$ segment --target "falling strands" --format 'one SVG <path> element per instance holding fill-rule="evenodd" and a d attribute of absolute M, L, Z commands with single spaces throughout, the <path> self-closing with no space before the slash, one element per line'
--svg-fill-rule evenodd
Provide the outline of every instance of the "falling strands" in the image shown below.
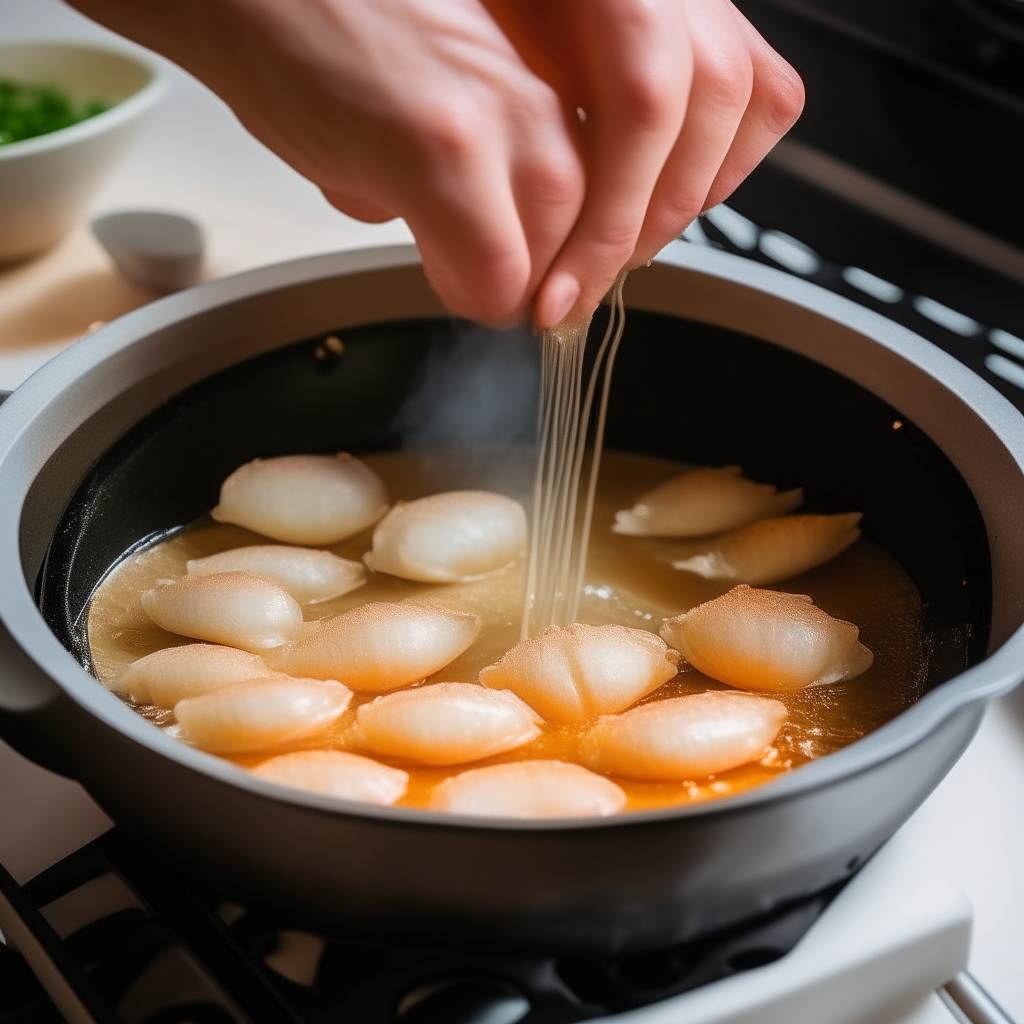
<path fill-rule="evenodd" d="M 534 490 L 532 527 L 522 627 L 522 637 L 534 635 L 550 625 L 568 625 L 576 620 L 583 583 L 613 367 L 624 329 L 623 271 L 610 292 L 610 316 L 584 391 L 583 376 L 589 318 L 557 325 L 542 332 L 540 395 L 538 422 L 539 447 Z M 599 386 L 600 397 L 582 510 L 579 502 L 593 402 Z"/>

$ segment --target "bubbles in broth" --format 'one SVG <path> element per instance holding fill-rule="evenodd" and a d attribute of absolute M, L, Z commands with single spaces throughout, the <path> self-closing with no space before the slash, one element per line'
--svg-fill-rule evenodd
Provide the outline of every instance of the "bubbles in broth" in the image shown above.
<path fill-rule="evenodd" d="M 921 600 L 911 579 L 891 556 L 863 536 L 820 566 L 771 585 L 772 591 L 807 595 L 822 612 L 859 628 L 859 642 L 875 656 L 868 670 L 846 681 L 784 693 L 732 688 L 682 662 L 679 672 L 629 706 L 634 709 L 665 700 L 717 691 L 772 701 L 751 715 L 717 714 L 720 729 L 750 718 L 773 739 L 756 749 L 751 761 L 700 777 L 661 779 L 661 768 L 646 770 L 647 778 L 631 777 L 620 770 L 633 737 L 679 717 L 677 713 L 642 717 L 626 733 L 609 731 L 608 719 L 561 722 L 524 717 L 514 746 L 467 763 L 433 764 L 391 753 L 392 746 L 360 736 L 359 709 L 377 699 L 383 690 L 361 689 L 340 674 L 332 678 L 354 691 L 346 709 L 333 703 L 322 730 L 259 750 L 224 751 L 220 756 L 280 784 L 400 806 L 477 809 L 494 785 L 515 786 L 498 800 L 496 814 L 532 813 L 529 808 L 549 808 L 548 773 L 533 766 L 538 762 L 560 762 L 580 770 L 556 769 L 567 777 L 587 781 L 596 772 L 616 788 L 586 782 L 600 798 L 580 798 L 580 813 L 629 812 L 719 798 L 767 782 L 808 761 L 836 751 L 890 720 L 919 697 L 926 669 Z M 678 566 L 693 556 L 693 541 L 613 531 L 617 512 L 635 507 L 640 497 L 691 468 L 674 461 L 608 451 L 598 477 L 585 574 L 576 621 L 593 626 L 622 625 L 657 637 L 665 621 L 729 592 L 737 580 L 701 574 Z M 269 541 L 244 527 L 204 517 L 168 538 L 126 558 L 109 573 L 92 599 L 87 631 L 95 675 L 154 725 L 182 735 L 172 708 L 139 702 L 146 690 L 118 682 L 129 666 L 156 651 L 197 643 L 193 638 L 164 630 L 145 612 L 141 596 L 165 581 L 186 578 L 188 562 Z M 399 694 L 437 683 L 473 684 L 520 641 L 527 562 L 522 554 L 511 563 L 476 578 L 449 583 L 425 582 L 371 570 L 358 588 L 328 599 L 302 602 L 305 637 L 255 654 L 267 661 L 267 678 L 288 669 L 289 651 L 314 642 L 322 622 L 371 603 L 414 601 L 415 618 L 430 622 L 427 605 L 457 625 L 479 618 L 480 634 L 434 674 L 387 691 Z M 383 482 L 391 505 L 449 491 L 480 489 L 480 465 L 488 465 L 487 486 L 521 502 L 527 498 L 534 457 L 532 451 L 407 451 L 368 456 L 363 460 Z M 372 547 L 374 522 L 325 548 L 336 557 L 358 564 Z M 527 768 L 472 776 L 467 772 L 521 763 Z M 440 731 L 429 739 L 435 747 L 452 741 Z M 375 774 L 367 759 L 388 769 Z M 776 701 L 786 709 L 780 725 Z"/>

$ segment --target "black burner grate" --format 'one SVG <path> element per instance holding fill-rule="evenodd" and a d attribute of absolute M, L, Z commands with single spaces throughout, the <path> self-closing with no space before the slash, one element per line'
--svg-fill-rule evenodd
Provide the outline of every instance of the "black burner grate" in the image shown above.
<path fill-rule="evenodd" d="M 932 342 L 975 372 L 1024 413 L 1024 282 L 1011 280 L 915 234 L 832 193 L 793 176 L 769 161 L 757 169 L 725 203 L 729 220 L 724 221 L 713 212 L 701 216 L 683 237 L 792 273 L 877 312 Z M 864 270 L 891 294 L 866 286 L 850 274 L 863 275 Z M 729 225 L 738 212 L 740 224 Z"/>
<path fill-rule="evenodd" d="M 10 947 L 0 944 L 0 1024 L 64 1024 L 63 1019 L 23 957 Z"/>
<path fill-rule="evenodd" d="M 649 1005 L 707 983 L 776 960 L 792 948 L 839 890 L 833 889 L 749 923 L 679 947 L 615 958 L 579 960 L 514 957 L 431 948 L 369 946 L 295 930 L 266 914 L 232 905 L 159 863 L 117 828 L 20 887 L 0 867 L 0 892 L 32 934 L 32 947 L 23 950 L 38 971 L 43 961 L 56 965 L 95 1024 L 539 1024 L 569 1024 Z M 14 950 L 0 946 L 0 1024 L 54 1024 L 62 1018 Z"/>

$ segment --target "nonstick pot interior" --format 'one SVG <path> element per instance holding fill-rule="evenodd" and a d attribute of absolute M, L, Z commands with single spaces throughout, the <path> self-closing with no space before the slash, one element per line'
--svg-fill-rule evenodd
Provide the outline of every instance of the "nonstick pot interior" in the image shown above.
<path fill-rule="evenodd" d="M 39 577 L 39 601 L 49 626 L 88 668 L 85 626 L 90 597 L 108 570 L 128 552 L 203 515 L 217 502 L 220 483 L 235 467 L 254 458 L 301 452 L 379 452 L 409 445 L 464 446 L 524 444 L 532 441 L 536 403 L 536 341 L 522 332 L 497 332 L 437 318 L 379 324 L 331 333 L 334 351 L 320 334 L 244 362 L 189 388 L 150 415 L 106 453 L 64 511 Z M 754 478 L 805 488 L 807 512 L 864 511 L 864 532 L 892 553 L 913 577 L 923 597 L 930 654 L 927 688 L 946 680 L 983 658 L 989 635 L 991 582 L 984 526 L 970 491 L 946 457 L 915 425 L 870 392 L 818 363 L 733 331 L 635 309 L 630 312 L 614 379 L 607 435 L 608 446 L 709 465 L 739 464 Z M 501 476 L 500 455 L 486 461 L 489 483 Z M 600 333 L 606 315 L 601 312 L 591 330 Z"/>
<path fill-rule="evenodd" d="M 25 579 L 0 581 L 1 638 L 23 661 L 0 682 L 0 725 L 7 736 L 79 778 L 109 812 L 175 863 L 245 904 L 266 904 L 299 920 L 358 934 L 535 949 L 605 952 L 680 942 L 825 889 L 849 876 L 916 808 L 969 743 L 987 699 L 1019 681 L 1024 611 L 1024 527 L 1013 510 L 1024 503 L 1024 446 L 1019 415 L 977 378 L 901 328 L 812 286 L 745 261 L 682 246 L 631 279 L 627 333 L 616 368 L 607 445 L 708 464 L 740 464 L 756 479 L 806 487 L 809 512 L 864 511 L 863 530 L 904 564 L 922 594 L 932 655 L 921 701 L 865 739 L 761 788 L 727 800 L 595 821 L 501 822 L 350 804 L 280 789 L 161 734 L 87 676 L 83 617 L 96 585 L 123 554 L 206 513 L 227 473 L 252 457 L 297 452 L 377 452 L 408 445 L 516 445 L 533 437 L 536 342 L 515 332 L 485 332 L 443 319 L 409 251 L 338 255 L 268 269 L 172 297 L 109 326 L 46 368 L 0 409 L 0 556 L 21 561 Z"/>

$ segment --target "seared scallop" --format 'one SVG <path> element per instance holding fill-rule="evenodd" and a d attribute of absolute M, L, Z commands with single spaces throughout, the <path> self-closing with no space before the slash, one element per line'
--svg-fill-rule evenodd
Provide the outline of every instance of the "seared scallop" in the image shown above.
<path fill-rule="evenodd" d="M 223 572 L 246 571 L 272 578 L 302 604 L 311 604 L 326 601 L 350 592 L 366 583 L 366 569 L 361 563 L 339 557 L 328 551 L 282 545 L 252 545 L 229 550 L 186 562 L 189 575 L 204 576 Z"/>
<path fill-rule="evenodd" d="M 266 577 L 249 572 L 226 572 L 207 576 L 187 576 L 175 581 L 162 581 L 154 588 L 141 594 L 142 607 L 152 620 L 162 628 L 177 634 L 252 651 L 260 651 L 297 640 L 306 633 L 301 607 L 281 585 Z"/>
<path fill-rule="evenodd" d="M 512 692 L 491 690 L 473 683 L 444 682 L 384 695 L 357 709 L 358 744 L 373 753 L 435 765 L 451 765 L 485 758 L 523 746 L 540 735 L 538 715 Z"/>
<path fill-rule="evenodd" d="M 722 596 L 666 621 L 660 635 L 699 671 L 712 678 L 738 688 L 777 692 L 796 692 L 808 686 L 835 683 L 858 676 L 872 666 L 873 654 L 858 641 L 859 629 L 853 624 L 830 616 L 805 596 L 752 588 L 741 584 Z"/>
<path fill-rule="evenodd" d="M 255 460 L 238 468 L 222 484 L 219 503 L 210 514 L 218 521 L 240 525 L 270 538 L 292 544 L 319 546 L 333 544 L 355 534 L 376 522 L 387 510 L 388 500 L 385 485 L 378 475 L 363 462 L 347 453 L 335 455 L 295 455 Z"/>
<path fill-rule="evenodd" d="M 778 733 L 788 711 L 781 702 L 769 698 L 727 691 L 708 692 L 649 702 L 618 715 L 601 717 L 581 743 L 581 755 L 588 764 L 600 771 L 647 781 L 675 781 L 701 778 L 737 767 L 760 758 Z"/>
<path fill-rule="evenodd" d="M 332 750 L 312 750 L 282 754 L 264 761 L 251 771 L 257 777 L 286 786 L 345 799 L 387 806 L 393 804 L 405 794 L 409 778 L 408 773 L 355 754 Z"/>
<path fill-rule="evenodd" d="M 273 656 L 274 667 L 293 674 L 324 678 L 339 678 L 355 689 L 377 691 L 391 690 L 423 679 L 444 667 L 470 646 L 480 633 L 482 623 L 479 616 L 410 601 L 394 602 L 372 602 L 335 617 L 322 620 L 319 628 L 306 639 L 276 651 Z"/>
<path fill-rule="evenodd" d="M 235 684 L 204 695 L 181 700 L 174 708 L 183 737 L 201 750 L 221 754 L 241 753 L 265 750 L 320 734 L 345 711 L 352 697 L 351 691 L 336 681 L 277 676 Z"/>
<path fill-rule="evenodd" d="M 234 648 L 209 644 L 189 644 L 156 651 L 133 662 L 110 686 L 116 692 L 129 694 L 135 702 L 172 708 L 182 699 L 198 696 L 243 681 L 267 677 L 271 671 L 260 656 Z"/>
<path fill-rule="evenodd" d="M 430 804 L 432 809 L 473 816 L 516 818 L 547 818 L 607 816 L 621 811 L 626 802 L 626 794 L 615 783 L 576 764 L 554 760 L 535 760 L 508 763 L 468 770 L 440 784 L 433 792 Z"/>
<path fill-rule="evenodd" d="M 694 537 L 723 532 L 765 517 L 784 515 L 799 506 L 803 499 L 803 491 L 799 488 L 779 494 L 773 485 L 756 483 L 745 478 L 739 466 L 719 468 L 697 468 L 675 477 L 644 494 L 631 509 L 617 512 L 612 530 L 619 534 L 671 537 Z"/>
<path fill-rule="evenodd" d="M 372 570 L 416 581 L 443 583 L 466 581 L 506 566 L 524 553 L 527 539 L 527 523 L 524 509 L 519 502 L 500 494 L 483 491 L 454 491 L 396 504 L 374 529 L 372 550 L 363 557 Z"/>
<path fill-rule="evenodd" d="M 672 563 L 675 568 L 695 573 L 706 578 L 730 580 L 756 585 L 768 584 L 784 580 L 823 564 L 848 547 L 862 535 L 858 525 L 862 513 L 848 513 L 835 515 L 802 515 L 765 519 L 737 529 L 716 540 L 706 550 Z"/>
<path fill-rule="evenodd" d="M 614 624 L 597 626 L 575 623 L 565 627 L 551 626 L 538 636 L 519 641 L 498 662 L 480 671 L 479 681 L 492 688 L 511 690 L 549 721 L 565 723 L 581 722 L 593 716 L 621 711 L 677 674 L 678 657 L 655 634 Z"/>

